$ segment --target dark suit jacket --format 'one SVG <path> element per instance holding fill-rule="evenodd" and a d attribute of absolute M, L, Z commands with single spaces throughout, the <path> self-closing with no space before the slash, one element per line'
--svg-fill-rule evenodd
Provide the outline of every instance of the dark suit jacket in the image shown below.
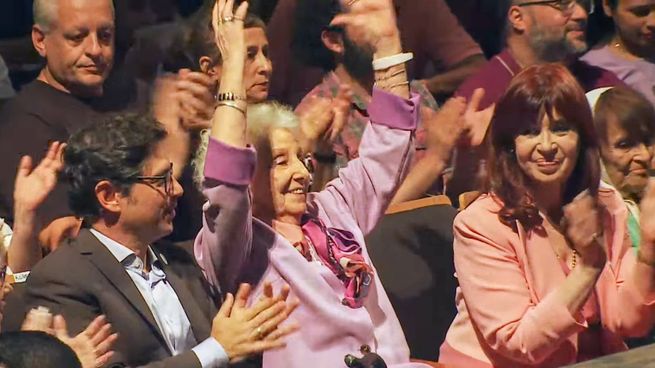
<path fill-rule="evenodd" d="M 77 239 L 61 247 L 41 261 L 32 271 L 26 283 L 24 299 L 27 307 L 46 306 L 54 313 L 61 314 L 66 318 L 70 335 L 80 333 L 96 316 L 104 314 L 119 337 L 113 349 L 116 353 L 112 359 L 110 366 L 117 363 L 129 366 L 146 366 L 150 368 L 201 368 L 200 363 L 194 353 L 190 351 L 173 357 L 145 301 L 124 268 L 109 251 L 85 228 Z M 210 335 L 212 319 L 217 310 L 216 302 L 218 298 L 213 295 L 200 269 L 191 255 L 180 247 L 167 242 L 151 247 L 160 260 L 168 280 L 175 291 L 186 313 L 197 341 L 201 342 Z"/>

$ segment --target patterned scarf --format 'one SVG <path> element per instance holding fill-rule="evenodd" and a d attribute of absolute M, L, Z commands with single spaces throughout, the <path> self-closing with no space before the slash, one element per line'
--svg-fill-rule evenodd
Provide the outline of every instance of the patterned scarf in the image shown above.
<path fill-rule="evenodd" d="M 355 239 L 352 233 L 348 231 L 327 227 L 320 219 L 306 215 L 302 221 L 302 229 L 305 239 L 311 244 L 293 244 L 307 260 L 311 260 L 311 255 L 308 247 L 313 246 L 322 262 L 342 281 L 346 289 L 342 303 L 351 308 L 360 308 L 363 304 L 373 280 L 373 268 L 367 264 L 362 254 L 362 247 Z"/>

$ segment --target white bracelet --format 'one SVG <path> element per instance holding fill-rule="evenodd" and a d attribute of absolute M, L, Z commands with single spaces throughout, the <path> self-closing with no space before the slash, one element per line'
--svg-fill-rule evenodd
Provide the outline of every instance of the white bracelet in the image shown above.
<path fill-rule="evenodd" d="M 374 71 L 384 70 L 389 68 L 406 62 L 413 59 L 413 53 L 401 53 L 381 58 L 373 60 L 372 64 Z"/>

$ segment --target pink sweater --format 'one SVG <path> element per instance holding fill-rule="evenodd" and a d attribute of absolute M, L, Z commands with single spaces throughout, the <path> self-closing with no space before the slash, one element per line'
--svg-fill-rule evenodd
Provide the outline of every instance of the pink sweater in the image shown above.
<path fill-rule="evenodd" d="M 210 281 L 224 292 L 233 291 L 239 282 L 249 282 L 256 286 L 251 301 L 261 296 L 263 281 L 269 281 L 278 289 L 286 282 L 291 288 L 291 298 L 299 299 L 300 305 L 290 318 L 301 325 L 301 330 L 287 338 L 287 348 L 264 353 L 264 368 L 332 368 L 345 367 L 344 358 L 346 354 L 358 354 L 361 344 L 367 344 L 383 358 L 391 368 L 426 367 L 422 364 L 409 362 L 409 350 L 401 327 L 379 278 L 376 274 L 363 308 L 352 309 L 340 303 L 344 293 L 343 283 L 326 267 L 319 262 L 309 262 L 283 237 L 266 224 L 252 217 L 250 199 L 247 189 L 254 171 L 255 155 L 254 151 L 229 147 L 211 140 L 205 167 L 207 202 L 204 206 L 204 226 L 196 239 L 195 248 L 196 258 Z M 372 103 L 369 109 L 371 121 L 363 136 L 359 158 L 351 161 L 322 192 L 308 194 L 308 211 L 316 215 L 328 226 L 351 231 L 363 248 L 363 254 L 370 264 L 370 259 L 366 250 L 364 236 L 371 231 L 381 217 L 404 175 L 411 157 L 413 134 L 418 118 L 419 98 L 405 100 L 375 89 Z"/>
<path fill-rule="evenodd" d="M 556 367 L 577 362 L 578 356 L 578 335 L 589 327 L 582 311 L 571 315 L 565 306 L 554 298 L 552 292 L 564 282 L 566 276 L 545 234 L 537 229 L 527 233 L 519 224 L 517 233 L 499 221 L 497 214 L 501 207 L 498 201 L 489 195 L 484 195 L 456 217 L 454 227 L 455 238 L 454 249 L 456 271 L 460 286 L 456 295 L 458 313 L 449 330 L 445 342 L 441 348 L 440 363 L 470 368 L 495 367 Z M 600 188 L 599 199 L 608 211 L 604 219 L 604 239 L 608 255 L 608 261 L 597 282 L 594 291 L 598 298 L 597 310 L 584 315 L 601 315 L 601 342 L 603 353 L 607 354 L 627 349 L 622 337 L 644 335 L 649 331 L 655 319 L 655 295 L 642 295 L 628 279 L 636 261 L 626 229 L 626 209 L 619 195 L 612 189 Z"/>

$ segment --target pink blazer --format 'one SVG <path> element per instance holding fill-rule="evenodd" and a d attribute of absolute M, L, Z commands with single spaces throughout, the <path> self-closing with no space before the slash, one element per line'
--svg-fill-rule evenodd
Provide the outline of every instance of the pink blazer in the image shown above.
<path fill-rule="evenodd" d="M 262 365 L 266 368 L 334 368 L 345 367 L 344 358 L 346 354 L 358 354 L 361 344 L 367 344 L 393 368 L 427 368 L 425 364 L 409 362 L 410 353 L 402 329 L 378 276 L 374 277 L 363 307 L 354 309 L 341 304 L 345 290 L 342 282 L 325 266 L 318 262 L 309 262 L 283 237 L 266 224 L 252 217 L 247 187 L 254 171 L 255 155 L 252 150 L 231 148 L 212 140 L 208 150 L 205 171 L 205 194 L 209 200 L 204 207 L 204 225 L 195 242 L 195 256 L 210 282 L 221 288 L 223 292 L 234 291 L 238 282 L 249 282 L 255 286 L 251 301 L 260 297 L 264 282 L 271 282 L 277 291 L 285 283 L 291 286 L 291 296 L 301 303 L 290 319 L 300 324 L 301 329 L 286 339 L 286 347 L 264 353 Z M 359 158 L 351 161 L 323 191 L 309 194 L 307 199 L 308 211 L 316 215 L 328 226 L 350 231 L 362 247 L 364 256 L 370 264 L 364 237 L 378 222 L 407 170 L 413 149 L 413 132 L 418 121 L 419 96 L 405 100 L 374 88 L 373 101 L 369 107 L 371 122 L 366 129 L 362 139 Z"/>
<path fill-rule="evenodd" d="M 497 214 L 502 205 L 491 195 L 484 195 L 456 217 L 454 225 L 454 252 L 456 273 L 460 286 L 455 294 L 458 313 L 449 330 L 440 354 L 440 362 L 460 367 L 556 367 L 577 362 L 578 356 L 578 334 L 589 326 L 581 311 L 571 315 L 565 306 L 552 297 L 552 292 L 565 281 L 566 276 L 546 236 L 537 229 L 527 232 L 518 224 L 518 233 L 499 221 Z M 655 314 L 655 295 L 642 295 L 628 280 L 636 260 L 627 232 L 626 223 L 627 212 L 618 193 L 612 189 L 600 188 L 599 199 L 607 210 L 604 219 L 604 239 L 608 255 L 608 261 L 595 286 L 601 320 L 603 353 L 626 350 L 623 337 L 645 335 L 653 325 Z"/>

